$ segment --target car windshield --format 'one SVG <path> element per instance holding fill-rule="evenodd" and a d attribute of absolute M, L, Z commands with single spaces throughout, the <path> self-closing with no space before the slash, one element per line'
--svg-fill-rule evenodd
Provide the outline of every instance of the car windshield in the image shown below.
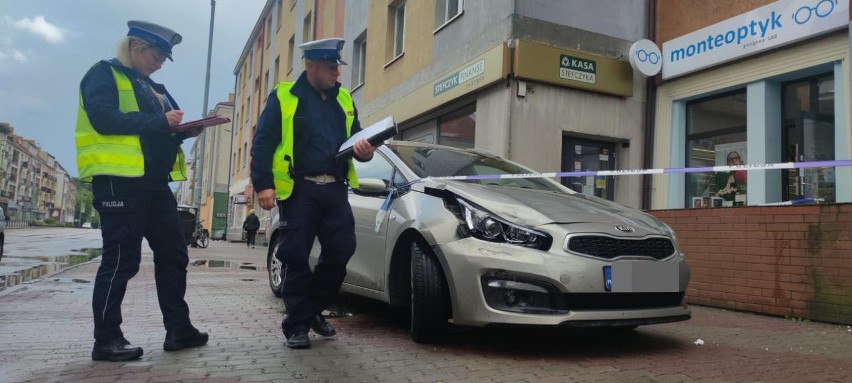
<path fill-rule="evenodd" d="M 397 145 L 392 144 L 387 146 L 420 178 L 433 177 L 487 175 L 521 174 L 534 173 L 534 171 L 492 155 L 469 150 L 435 146 Z M 560 188 L 558 184 L 548 179 L 542 178 L 511 178 L 507 179 L 464 180 L 467 182 L 480 184 L 541 190 L 564 193 L 565 189 Z"/>

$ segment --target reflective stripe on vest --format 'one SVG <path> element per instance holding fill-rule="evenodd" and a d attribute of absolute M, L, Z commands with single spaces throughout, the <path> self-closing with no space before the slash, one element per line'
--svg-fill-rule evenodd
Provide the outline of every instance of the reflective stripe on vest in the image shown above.
<path fill-rule="evenodd" d="M 286 200 L 292 192 L 294 182 L 290 174 L 294 166 L 293 143 L 293 119 L 298 105 L 299 99 L 290 92 L 294 82 L 282 82 L 277 85 L 277 96 L 280 104 L 282 127 L 281 141 L 274 151 L 272 167 L 276 198 L 280 200 Z M 340 88 L 338 93 L 337 100 L 343 110 L 346 117 L 346 134 L 347 140 L 351 135 L 351 130 L 355 117 L 354 104 L 348 90 Z M 348 170 L 347 179 L 351 187 L 358 187 L 358 180 L 353 161 L 350 157 L 348 161 Z"/>
<path fill-rule="evenodd" d="M 83 181 L 90 181 L 92 176 L 99 175 L 110 175 L 126 177 L 140 177 L 144 175 L 144 158 L 139 135 L 101 135 L 92 126 L 87 114 L 81 93 L 79 102 L 75 137 L 77 152 L 77 161 L 79 176 Z M 122 113 L 135 112 L 139 110 L 132 83 L 125 74 L 115 68 L 111 67 L 118 91 L 119 111 Z M 183 152 L 180 148 L 170 175 L 173 181 L 186 180 L 186 166 Z"/>

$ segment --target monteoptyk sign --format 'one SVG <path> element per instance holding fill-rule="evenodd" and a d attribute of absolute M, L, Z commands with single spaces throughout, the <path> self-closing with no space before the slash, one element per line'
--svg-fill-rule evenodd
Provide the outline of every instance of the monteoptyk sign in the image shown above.
<path fill-rule="evenodd" d="M 848 26 L 849 22 L 849 0 L 780 0 L 694 32 L 663 43 L 663 55 L 662 75 L 664 79 L 671 78 L 791 43 Z"/>

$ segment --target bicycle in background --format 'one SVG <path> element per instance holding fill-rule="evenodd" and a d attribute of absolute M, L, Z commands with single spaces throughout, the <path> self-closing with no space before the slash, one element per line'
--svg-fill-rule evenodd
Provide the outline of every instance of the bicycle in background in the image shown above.
<path fill-rule="evenodd" d="M 195 247 L 205 248 L 209 246 L 210 236 L 209 231 L 202 226 L 203 219 L 196 222 L 195 230 L 192 235 L 193 240 Z"/>

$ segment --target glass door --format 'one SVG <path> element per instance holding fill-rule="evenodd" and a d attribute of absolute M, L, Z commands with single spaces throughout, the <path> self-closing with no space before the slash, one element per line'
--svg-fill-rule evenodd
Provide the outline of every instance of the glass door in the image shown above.
<path fill-rule="evenodd" d="M 784 85 L 784 127 L 783 146 L 786 150 L 782 157 L 785 162 L 804 162 L 834 160 L 835 147 L 834 138 L 834 99 L 833 76 L 829 75 L 809 79 Z M 823 202 L 835 202 L 835 184 L 834 167 L 824 168 L 791 169 L 782 171 L 783 200 L 819 199 Z"/>
<path fill-rule="evenodd" d="M 577 171 L 588 171 L 615 170 L 614 144 L 600 141 L 584 140 L 568 137 L 564 137 L 563 142 L 563 162 L 562 171 L 572 172 Z M 564 185 L 577 192 L 610 200 L 614 200 L 614 176 L 586 176 L 584 177 L 564 177 L 560 180 Z"/>

